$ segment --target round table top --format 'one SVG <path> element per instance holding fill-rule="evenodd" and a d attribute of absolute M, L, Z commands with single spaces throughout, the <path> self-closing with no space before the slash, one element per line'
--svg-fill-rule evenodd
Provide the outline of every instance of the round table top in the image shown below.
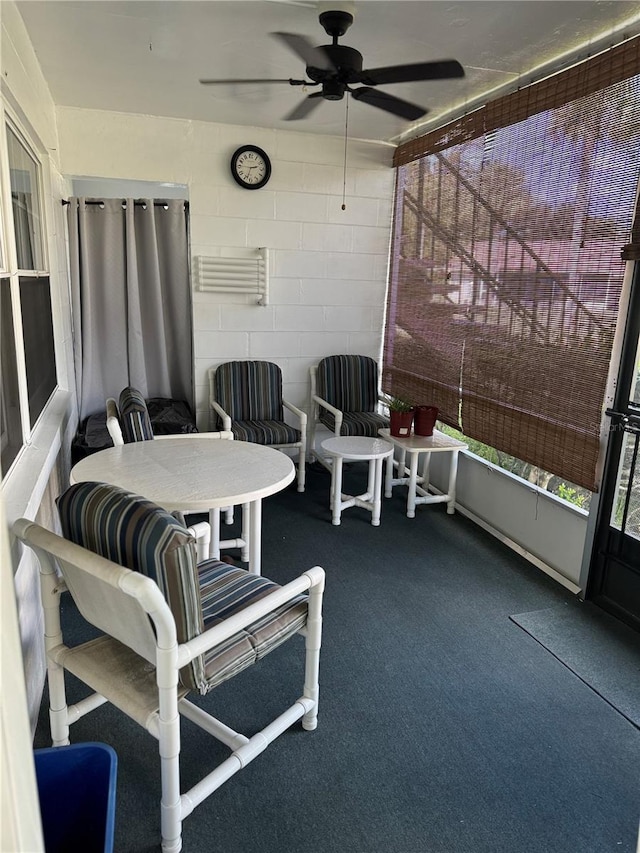
<path fill-rule="evenodd" d="M 273 494 L 283 489 L 295 478 L 295 467 L 290 457 L 276 449 L 248 442 L 200 437 L 194 434 L 131 443 L 106 449 L 85 458 L 76 464 L 71 471 L 70 482 L 92 481 L 107 482 L 143 496 L 169 510 L 192 511 L 206 511 L 212 508 L 251 502 Z"/>
<path fill-rule="evenodd" d="M 328 454 L 348 459 L 375 459 L 387 456 L 393 451 L 393 444 L 380 438 L 375 438 L 355 436 L 340 436 L 323 440 L 320 445 Z"/>

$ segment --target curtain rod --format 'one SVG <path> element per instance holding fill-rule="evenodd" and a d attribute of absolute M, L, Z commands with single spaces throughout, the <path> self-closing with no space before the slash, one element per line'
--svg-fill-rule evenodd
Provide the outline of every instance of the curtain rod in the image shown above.
<path fill-rule="evenodd" d="M 104 201 L 97 199 L 92 199 L 83 202 L 88 205 L 103 205 Z M 162 201 L 154 201 L 154 206 L 160 206 L 168 209 L 168 200 Z M 134 200 L 134 206 L 146 206 L 146 201 L 138 200 Z M 66 199 L 62 199 L 61 202 L 62 206 L 70 204 L 70 201 Z M 187 209 L 190 203 L 186 200 L 182 200 Z M 126 201 L 122 200 L 123 207 L 126 207 Z"/>

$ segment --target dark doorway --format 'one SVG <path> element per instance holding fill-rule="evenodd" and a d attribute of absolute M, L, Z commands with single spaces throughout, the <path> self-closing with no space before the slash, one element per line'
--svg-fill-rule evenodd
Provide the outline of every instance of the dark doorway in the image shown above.
<path fill-rule="evenodd" d="M 608 412 L 610 427 L 604 474 L 586 596 L 601 607 L 640 631 L 640 261 L 636 259 L 613 407 Z"/>

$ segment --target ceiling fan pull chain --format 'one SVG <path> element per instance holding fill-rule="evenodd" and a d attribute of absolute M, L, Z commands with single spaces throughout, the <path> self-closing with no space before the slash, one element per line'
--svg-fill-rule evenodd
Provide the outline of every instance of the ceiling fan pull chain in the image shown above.
<path fill-rule="evenodd" d="M 345 132 L 344 155 L 343 178 L 343 199 L 341 207 L 342 211 L 346 210 L 345 198 L 346 190 L 346 178 L 347 156 L 348 125 L 349 99 L 349 94 L 348 90 L 345 94 L 346 109 L 345 116 Z"/>

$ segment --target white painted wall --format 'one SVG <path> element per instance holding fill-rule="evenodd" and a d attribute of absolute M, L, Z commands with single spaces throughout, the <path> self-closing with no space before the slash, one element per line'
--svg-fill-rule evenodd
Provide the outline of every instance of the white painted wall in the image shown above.
<path fill-rule="evenodd" d="M 394 176 L 391 164 L 393 150 L 391 146 L 355 141 L 348 143 L 345 194 L 346 210 L 342 211 L 344 172 L 344 140 L 340 138 L 72 108 L 57 108 L 62 170 L 67 175 L 187 184 L 190 204 L 192 255 L 209 255 L 228 250 L 267 246 L 270 250 L 270 305 L 260 308 L 247 296 L 194 292 L 195 372 L 198 426 L 207 428 L 207 368 L 227 360 L 252 358 L 272 360 L 282 366 L 285 398 L 306 409 L 310 366 L 324 355 L 348 352 L 380 357 Z M 266 150 L 272 161 L 272 178 L 265 188 L 257 191 L 242 190 L 232 179 L 228 163 L 236 147 L 252 142 Z"/>
<path fill-rule="evenodd" d="M 551 494 L 530 484 L 471 453 L 462 451 L 459 456 L 456 502 L 462 511 L 505 541 L 537 565 L 550 569 L 550 574 L 575 592 L 579 586 L 581 564 L 587 530 L 587 512 L 571 505 Z M 448 454 L 433 454 L 430 469 L 431 482 L 443 493 L 448 482 Z M 431 510 L 430 506 L 417 507 L 416 517 Z"/>

